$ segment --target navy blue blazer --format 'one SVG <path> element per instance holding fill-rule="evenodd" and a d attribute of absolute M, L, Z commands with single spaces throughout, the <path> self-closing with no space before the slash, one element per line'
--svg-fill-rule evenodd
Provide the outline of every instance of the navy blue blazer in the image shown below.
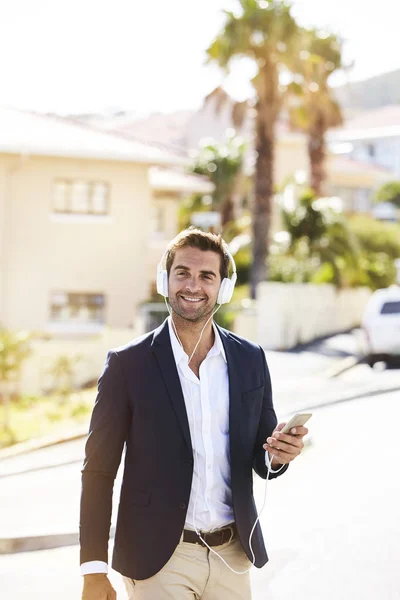
<path fill-rule="evenodd" d="M 108 546 L 111 518 L 113 486 L 125 443 L 126 450 L 112 564 L 113 568 L 125 576 L 139 580 L 151 577 L 167 563 L 178 544 L 185 522 L 193 475 L 193 453 L 185 404 L 170 341 L 168 323 L 164 322 L 157 330 L 108 353 L 104 370 L 98 381 L 98 393 L 91 419 L 82 476 L 80 527 L 81 563 L 96 560 L 108 562 Z M 232 498 L 236 525 L 241 543 L 250 561 L 249 535 L 257 516 L 253 495 L 252 469 L 266 479 L 263 444 L 277 424 L 272 398 L 270 377 L 263 350 L 258 346 L 222 328 L 218 328 L 226 354 L 229 380 L 229 426 Z M 258 567 L 264 566 L 268 559 L 259 523 L 251 541 Z"/>

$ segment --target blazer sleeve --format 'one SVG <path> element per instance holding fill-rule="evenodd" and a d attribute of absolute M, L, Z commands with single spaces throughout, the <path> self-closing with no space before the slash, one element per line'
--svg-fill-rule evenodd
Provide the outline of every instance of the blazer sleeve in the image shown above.
<path fill-rule="evenodd" d="M 123 449 L 129 430 L 132 416 L 125 382 L 119 356 L 116 351 L 109 351 L 104 369 L 98 381 L 98 391 L 90 423 L 89 434 L 85 449 L 85 457 L 82 473 L 82 481 L 80 511 L 80 563 L 96 560 L 108 562 L 108 545 L 111 521 L 112 505 L 112 497 L 114 482 L 121 459 Z"/>
<path fill-rule="evenodd" d="M 267 476 L 267 468 L 265 464 L 265 452 L 263 445 L 268 437 L 270 436 L 278 423 L 272 400 L 272 388 L 270 375 L 265 356 L 264 350 L 260 347 L 262 367 L 264 374 L 264 392 L 261 413 L 254 451 L 253 467 L 257 474 L 265 480 Z M 288 467 L 288 463 L 277 473 L 271 473 L 269 479 L 276 478 L 285 472 Z"/>

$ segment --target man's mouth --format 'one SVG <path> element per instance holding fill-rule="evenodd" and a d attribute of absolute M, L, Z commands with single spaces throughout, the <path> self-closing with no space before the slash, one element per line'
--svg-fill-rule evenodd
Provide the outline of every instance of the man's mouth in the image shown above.
<path fill-rule="evenodd" d="M 192 298 L 194 297 L 181 296 L 185 301 L 193 303 L 197 303 L 202 301 L 206 299 L 204 298 Z"/>

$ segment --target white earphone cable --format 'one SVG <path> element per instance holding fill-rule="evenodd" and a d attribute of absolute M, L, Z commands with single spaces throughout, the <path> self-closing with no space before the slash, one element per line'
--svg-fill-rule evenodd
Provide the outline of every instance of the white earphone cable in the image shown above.
<path fill-rule="evenodd" d="M 251 566 L 255 566 L 255 556 L 252 545 L 252 538 L 256 527 L 265 508 L 267 495 L 267 486 L 270 474 L 279 472 L 285 465 L 276 470 L 272 470 L 272 464 L 273 456 L 269 457 L 268 451 L 265 454 L 265 461 L 267 468 L 267 475 L 265 485 L 263 504 L 249 535 L 249 545 L 252 556 Z M 202 536 L 200 531 L 196 528 L 196 511 L 199 492 L 199 482 L 197 482 L 195 499 L 193 507 L 193 513 L 192 515 L 195 531 L 199 538 L 208 549 L 221 559 L 221 560 L 233 573 L 241 575 L 249 572 L 251 568 L 242 571 L 238 571 L 232 568 L 219 553 L 209 546 Z M 200 336 L 191 355 L 188 359 L 188 365 L 189 365 L 195 353 L 202 338 L 203 333 L 207 325 L 219 309 L 221 305 L 219 305 L 206 322 L 201 331 Z M 180 339 L 166 298 L 165 303 L 170 316 L 173 329 L 177 339 L 183 349 L 183 345 Z M 194 444 L 193 450 L 194 470 L 196 472 L 196 456 L 197 440 L 196 427 L 193 427 Z M 189 400 L 191 407 L 193 425 L 195 422 L 194 406 L 190 385 L 189 388 Z"/>

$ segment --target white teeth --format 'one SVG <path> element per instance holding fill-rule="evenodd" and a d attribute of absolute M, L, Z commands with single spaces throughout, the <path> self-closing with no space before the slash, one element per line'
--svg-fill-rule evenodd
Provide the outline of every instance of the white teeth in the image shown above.
<path fill-rule="evenodd" d="M 182 297 L 186 300 L 190 302 L 198 302 L 202 300 L 202 298 L 194 299 L 192 298 Z"/>

